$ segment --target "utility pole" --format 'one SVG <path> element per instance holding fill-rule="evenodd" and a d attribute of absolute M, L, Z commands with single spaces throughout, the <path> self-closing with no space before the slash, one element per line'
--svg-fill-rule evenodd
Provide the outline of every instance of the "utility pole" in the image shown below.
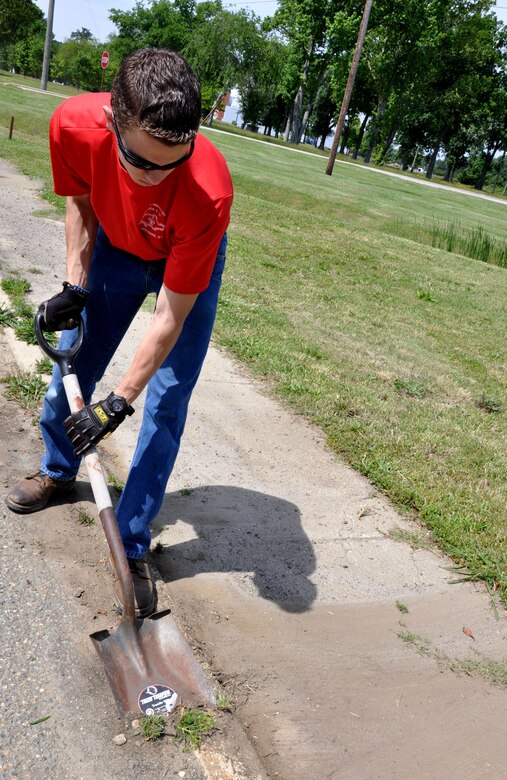
<path fill-rule="evenodd" d="M 361 53 L 368 25 L 369 18 L 373 0 L 366 0 L 362 20 L 346 87 L 331 150 L 325 172 L 328 175 L 332 175 L 334 164 L 341 135 L 346 115 L 349 107 L 352 91 L 357 73 Z"/>
<path fill-rule="evenodd" d="M 48 77 L 49 73 L 50 56 L 52 39 L 53 22 L 54 8 L 55 0 L 49 0 L 48 11 L 47 24 L 42 71 L 41 82 L 41 90 L 47 90 Z"/>

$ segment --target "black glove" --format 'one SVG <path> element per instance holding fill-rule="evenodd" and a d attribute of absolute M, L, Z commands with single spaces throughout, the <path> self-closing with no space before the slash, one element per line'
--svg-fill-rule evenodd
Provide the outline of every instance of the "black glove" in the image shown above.
<path fill-rule="evenodd" d="M 85 306 L 89 292 L 83 288 L 71 284 L 65 281 L 61 292 L 41 304 L 38 310 L 43 312 L 43 329 L 50 332 L 75 328 L 79 322 L 80 316 Z"/>
<path fill-rule="evenodd" d="M 110 393 L 105 400 L 85 406 L 80 410 L 70 415 L 64 422 L 65 429 L 74 447 L 74 455 L 79 456 L 84 454 L 98 442 L 112 433 L 126 417 L 134 414 L 134 408 L 128 404 L 124 397 Z"/>

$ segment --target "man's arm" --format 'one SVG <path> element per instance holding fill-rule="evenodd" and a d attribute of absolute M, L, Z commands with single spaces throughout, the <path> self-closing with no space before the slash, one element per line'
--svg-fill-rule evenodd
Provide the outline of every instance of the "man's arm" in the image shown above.
<path fill-rule="evenodd" d="M 131 365 L 122 381 L 115 390 L 115 394 L 124 397 L 130 405 L 139 395 L 170 352 L 175 344 L 181 332 L 183 325 L 195 302 L 197 295 L 187 295 L 175 293 L 163 285 L 158 296 L 156 308 L 148 329 L 137 350 Z"/>
<path fill-rule="evenodd" d="M 73 444 L 75 454 L 81 456 L 102 439 L 114 431 L 127 415 L 131 415 L 135 410 L 129 405 L 139 395 L 150 379 L 163 362 L 175 344 L 186 319 L 198 295 L 185 295 L 174 293 L 164 286 L 158 296 L 156 309 L 148 329 L 124 378 L 115 391 L 102 401 L 88 405 L 68 417 L 64 423 L 67 433 Z"/>
<path fill-rule="evenodd" d="M 67 197 L 67 203 L 65 227 L 67 248 L 67 279 L 63 283 L 63 290 L 42 303 L 39 308 L 43 315 L 43 327 L 49 331 L 54 331 L 66 329 L 74 329 L 85 306 L 88 293 L 86 285 L 90 264 L 98 226 L 98 220 L 91 205 L 90 195 Z"/>
<path fill-rule="evenodd" d="M 67 247 L 67 280 L 70 284 L 85 288 L 98 227 L 98 221 L 90 201 L 90 195 L 67 197 L 65 227 Z"/>

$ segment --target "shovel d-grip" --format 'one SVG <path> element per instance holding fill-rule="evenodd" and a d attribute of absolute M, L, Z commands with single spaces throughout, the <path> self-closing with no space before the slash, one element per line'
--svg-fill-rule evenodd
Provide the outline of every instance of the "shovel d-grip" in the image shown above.
<path fill-rule="evenodd" d="M 95 501 L 119 582 L 123 610 L 121 623 L 115 628 L 96 632 L 90 636 L 101 660 L 120 713 L 138 712 L 167 714 L 180 702 L 188 706 L 215 704 L 215 694 L 191 650 L 172 617 L 170 610 L 161 611 L 143 620 L 136 618 L 135 610 L 134 587 L 107 484 L 96 449 L 92 447 L 84 457 Z M 83 409 L 84 401 L 74 367 L 74 361 L 83 343 L 84 327 L 81 317 L 78 323 L 76 337 L 70 349 L 53 348 L 45 337 L 42 311 L 35 316 L 35 334 L 40 347 L 59 367 L 71 413 Z"/>

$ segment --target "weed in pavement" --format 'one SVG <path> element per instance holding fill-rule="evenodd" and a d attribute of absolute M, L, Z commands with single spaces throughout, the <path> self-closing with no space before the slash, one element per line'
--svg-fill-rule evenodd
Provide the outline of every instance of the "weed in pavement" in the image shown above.
<path fill-rule="evenodd" d="M 36 363 L 36 371 L 41 374 L 51 375 L 53 368 L 53 361 L 48 357 L 39 359 Z"/>
<path fill-rule="evenodd" d="M 118 479 L 114 473 L 110 471 L 107 472 L 108 483 L 112 486 L 114 490 L 120 493 L 124 490 L 125 483 Z"/>
<path fill-rule="evenodd" d="M 213 714 L 197 709 L 183 710 L 182 714 L 175 727 L 176 733 L 175 741 L 182 745 L 184 751 L 187 752 L 193 750 L 199 749 L 202 743 L 202 738 L 211 732 L 215 726 L 215 720 Z"/>
<path fill-rule="evenodd" d="M 409 611 L 408 607 L 403 603 L 399 601 L 396 601 L 396 606 L 399 611 L 403 614 L 407 614 Z"/>
<path fill-rule="evenodd" d="M 31 285 L 27 280 L 12 277 L 1 280 L 1 286 L 4 292 L 8 295 L 12 302 L 19 300 L 23 300 L 26 293 L 31 290 Z"/>
<path fill-rule="evenodd" d="M 429 533 L 423 531 L 417 532 L 404 529 L 398 526 L 392 526 L 387 533 L 387 536 L 391 539 L 398 542 L 409 544 L 413 550 L 426 549 L 424 550 L 434 549 L 434 544 Z"/>
<path fill-rule="evenodd" d="M 216 705 L 219 710 L 228 712 L 232 710 L 232 705 L 230 697 L 226 694 L 222 692 L 217 692 L 216 697 Z"/>
<path fill-rule="evenodd" d="M 166 722 L 164 717 L 161 715 L 149 715 L 141 719 L 140 727 L 142 735 L 149 741 L 154 741 L 163 737 L 165 733 Z"/>
<path fill-rule="evenodd" d="M 13 308 L 4 314 L 3 321 L 0 318 L 0 324 L 6 324 L 13 328 L 18 338 L 24 342 L 31 345 L 37 345 L 34 328 L 34 317 L 35 313 L 33 308 L 25 299 L 26 294 L 30 291 L 31 287 L 28 281 L 19 277 L 12 277 L 1 280 L 1 288 L 6 292 L 10 299 Z M 46 340 L 54 346 L 57 339 L 55 333 L 46 333 Z"/>
<path fill-rule="evenodd" d="M 16 315 L 14 311 L 4 306 L 0 306 L 0 326 L 5 326 L 14 327 L 16 320 Z"/>
<path fill-rule="evenodd" d="M 499 661 L 478 656 L 477 658 L 460 659 L 452 661 L 450 665 L 451 670 L 460 673 L 472 676 L 476 675 L 488 680 L 493 684 L 499 687 L 507 688 L 507 659 L 503 661 Z"/>
<path fill-rule="evenodd" d="M 19 405 L 23 408 L 31 411 L 35 411 L 43 399 L 47 389 L 47 383 L 43 381 L 39 375 L 35 373 L 22 371 L 14 375 L 8 375 L 1 380 L 6 386 L 5 394 L 7 398 L 17 401 Z"/>
<path fill-rule="evenodd" d="M 80 524 L 84 526 L 90 526 L 95 524 L 95 520 L 93 516 L 86 510 L 83 508 L 78 509 L 78 519 Z"/>
<path fill-rule="evenodd" d="M 507 688 L 507 658 L 500 661 L 488 658 L 477 652 L 472 657 L 457 659 L 451 659 L 428 640 L 420 635 L 403 629 L 396 635 L 406 644 L 413 647 L 419 654 L 431 657 L 441 665 L 446 667 L 454 673 L 480 677 L 499 687 Z"/>
<path fill-rule="evenodd" d="M 421 636 L 416 633 L 411 632 L 407 630 L 405 630 L 398 633 L 399 638 L 406 644 L 412 646 L 420 655 L 430 655 L 431 651 L 431 645 L 430 641 Z"/>
<path fill-rule="evenodd" d="M 36 719 L 29 721 L 29 725 L 32 726 L 41 724 L 50 719 L 51 715 L 47 715 Z"/>
<path fill-rule="evenodd" d="M 19 339 L 24 342 L 31 345 L 37 345 L 38 343 L 35 334 L 33 320 L 33 314 L 28 318 L 19 318 L 14 326 L 14 331 Z"/>

